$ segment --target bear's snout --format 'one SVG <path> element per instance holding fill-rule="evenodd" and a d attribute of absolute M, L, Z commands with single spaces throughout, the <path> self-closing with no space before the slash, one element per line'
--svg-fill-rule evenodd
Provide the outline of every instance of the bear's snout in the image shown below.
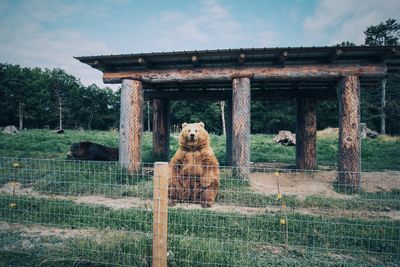
<path fill-rule="evenodd" d="M 186 128 L 187 134 L 186 133 L 186 138 L 189 142 L 193 142 L 197 141 L 198 137 L 198 132 L 197 134 L 198 130 L 197 129 L 192 127 L 191 129 L 189 126 L 187 130 Z"/>
<path fill-rule="evenodd" d="M 195 133 L 189 133 L 188 137 L 187 135 L 188 141 L 190 141 L 192 142 L 197 141 L 198 137 L 199 136 Z"/>

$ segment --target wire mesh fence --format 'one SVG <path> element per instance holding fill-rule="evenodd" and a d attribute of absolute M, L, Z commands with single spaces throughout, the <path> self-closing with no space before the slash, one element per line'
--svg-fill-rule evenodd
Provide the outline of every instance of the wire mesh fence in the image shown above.
<path fill-rule="evenodd" d="M 151 266 L 154 259 L 154 224 L 167 225 L 167 231 L 159 238 L 167 240 L 166 257 L 169 266 L 211 266 L 330 265 L 345 264 L 357 266 L 374 265 L 396 265 L 400 263 L 400 172 L 361 172 L 361 185 L 351 195 L 336 183 L 338 171 L 305 171 L 257 167 L 250 167 L 244 172 L 231 167 L 219 167 L 217 185 L 204 182 L 202 175 L 169 177 L 169 204 L 167 222 L 157 221 L 159 205 L 153 204 L 161 199 L 159 195 L 153 198 L 153 191 L 166 190 L 153 183 L 154 164 L 144 164 L 135 172 L 128 172 L 117 162 L 95 162 L 0 158 L 0 250 L 3 255 L 19 255 L 23 253 L 37 257 L 42 262 L 57 262 L 56 266 L 69 266 L 80 263 L 125 266 Z M 207 172 L 207 166 L 192 166 L 203 172 Z M 237 177 L 236 173 L 248 173 L 247 177 Z"/>

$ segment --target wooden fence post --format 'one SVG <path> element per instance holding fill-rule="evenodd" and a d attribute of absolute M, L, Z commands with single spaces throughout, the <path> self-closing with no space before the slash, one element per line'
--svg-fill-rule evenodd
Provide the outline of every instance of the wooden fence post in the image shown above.
<path fill-rule="evenodd" d="M 167 267 L 167 260 L 168 230 L 168 192 L 169 166 L 167 162 L 155 162 L 154 167 L 154 180 L 153 203 L 153 248 L 152 267 Z"/>

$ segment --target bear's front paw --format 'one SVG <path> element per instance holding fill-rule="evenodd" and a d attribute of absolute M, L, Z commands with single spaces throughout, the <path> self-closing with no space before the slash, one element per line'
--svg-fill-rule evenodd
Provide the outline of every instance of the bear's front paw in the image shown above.
<path fill-rule="evenodd" d="M 208 180 L 205 180 L 201 181 L 201 188 L 204 190 L 208 188 L 212 185 L 212 181 Z"/>
<path fill-rule="evenodd" d="M 208 208 L 212 207 L 212 203 L 202 202 L 201 205 L 202 208 Z"/>
<path fill-rule="evenodd" d="M 169 199 L 168 204 L 168 206 L 172 207 L 175 206 L 177 202 L 175 201 L 177 200 L 173 200 Z"/>

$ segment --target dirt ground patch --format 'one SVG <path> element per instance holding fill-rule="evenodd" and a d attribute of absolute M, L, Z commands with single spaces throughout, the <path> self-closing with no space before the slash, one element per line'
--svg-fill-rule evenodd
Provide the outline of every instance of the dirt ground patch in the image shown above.
<path fill-rule="evenodd" d="M 249 175 L 249 178 L 252 189 L 258 192 L 269 195 L 278 193 L 278 184 L 281 193 L 287 195 L 295 195 L 302 197 L 313 195 L 319 195 L 327 197 L 345 199 L 354 197 L 346 194 L 341 194 L 334 191 L 333 184 L 337 177 L 337 172 L 333 171 L 298 172 L 297 172 L 288 171 L 280 173 L 279 177 L 275 177 L 274 173 L 254 172 Z M 387 192 L 396 189 L 400 189 L 400 172 L 364 172 L 362 175 L 362 190 L 365 192 Z"/>
<path fill-rule="evenodd" d="M 21 249 L 32 249 L 39 246 L 42 248 L 48 246 L 55 247 L 57 242 L 52 238 L 56 238 L 60 241 L 77 238 L 94 239 L 97 243 L 108 242 L 105 240 L 110 240 L 109 238 L 116 239 L 114 238 L 120 239 L 127 236 L 134 240 L 142 236 L 147 235 L 147 233 L 134 231 L 116 230 L 109 230 L 107 229 L 101 230 L 93 228 L 84 228 L 78 229 L 60 228 L 51 226 L 36 224 L 28 224 L 13 223 L 2 221 L 0 221 L 0 233 L 15 233 L 19 234 L 21 238 L 21 242 L 17 242 L 1 247 L 0 245 L 0 250 L 17 251 Z"/>
<path fill-rule="evenodd" d="M 342 217 L 359 218 L 369 218 L 371 219 L 384 218 L 396 220 L 400 220 L 400 211 L 392 210 L 385 212 L 378 212 L 363 210 L 344 210 L 334 209 L 312 208 L 307 208 L 287 207 L 284 211 L 288 214 L 293 213 L 297 213 L 309 215 L 321 215 L 330 217 L 334 217 L 338 216 Z M 265 207 L 250 207 L 234 205 L 228 205 L 214 204 L 209 210 L 218 212 L 227 213 L 236 213 L 240 216 L 246 215 L 269 214 L 273 214 L 277 213 L 282 212 L 279 207 L 270 205 Z M 180 208 L 188 210 L 202 210 L 201 206 L 197 204 L 183 203 L 179 203 L 173 208 Z"/>
<path fill-rule="evenodd" d="M 12 223 L 1 221 L 0 226 L 0 232 L 21 232 L 21 235 L 25 237 L 57 237 L 62 239 L 66 239 L 76 237 L 85 237 L 92 236 L 99 232 L 95 229 L 91 230 L 92 229 L 65 229 L 54 227 L 39 225 L 35 224 L 31 225 L 22 225 L 18 223 Z"/>
<path fill-rule="evenodd" d="M 332 185 L 337 176 L 335 172 L 323 171 L 325 172 L 304 173 L 296 172 L 280 173 L 279 178 L 279 185 L 281 193 L 285 195 L 294 195 L 300 198 L 313 195 L 319 195 L 333 198 L 348 199 L 356 196 L 354 195 L 340 194 L 334 191 Z M 59 195 L 49 195 L 41 194 L 33 190 L 31 186 L 26 187 L 19 183 L 10 182 L 3 185 L 0 189 L 0 194 L 38 197 L 47 199 L 64 200 L 72 201 L 78 204 L 96 205 L 118 210 L 134 208 L 140 208 L 152 211 L 152 199 L 145 200 L 137 197 L 130 197 L 112 198 L 101 195 L 67 196 Z M 378 212 L 363 210 L 345 210 L 313 208 L 296 208 L 288 207 L 285 212 L 296 212 L 311 215 L 375 218 L 388 218 L 396 220 L 400 220 L 400 211 L 394 210 L 389 210 L 386 212 Z M 400 176 L 398 172 L 372 172 L 363 174 L 363 189 L 368 192 L 389 191 L 395 188 L 400 189 Z M 253 190 L 266 195 L 276 194 L 278 189 L 277 177 L 272 173 L 262 173 L 256 172 L 249 175 L 250 183 Z M 215 203 L 209 210 L 218 212 L 229 213 L 236 213 L 239 215 L 249 215 L 275 213 L 279 212 L 279 208 L 275 206 L 256 207 L 252 207 Z M 202 210 L 200 204 L 180 203 L 173 208 L 179 208 L 189 210 Z M 63 234 L 56 231 L 51 235 Z"/>
<path fill-rule="evenodd" d="M 145 200 L 135 197 L 113 198 L 109 198 L 104 196 L 98 195 L 93 195 L 91 196 L 86 196 L 76 197 L 71 200 L 80 205 L 81 204 L 100 205 L 108 207 L 112 209 L 117 209 L 115 210 L 124 209 L 135 208 L 139 208 L 152 209 L 152 200 Z"/>
<path fill-rule="evenodd" d="M 107 207 L 116 210 L 120 209 L 139 208 L 151 208 L 152 202 L 151 200 L 144 200 L 137 197 L 131 197 L 111 198 L 101 195 L 93 195 L 73 196 L 53 195 L 41 194 L 33 190 L 32 186 L 27 187 L 18 182 L 9 182 L 0 187 L 0 194 L 5 194 L 10 195 L 14 194 L 18 196 L 30 196 L 43 198 L 50 199 L 65 200 L 69 200 L 74 202 L 78 204 L 99 205 Z"/>

